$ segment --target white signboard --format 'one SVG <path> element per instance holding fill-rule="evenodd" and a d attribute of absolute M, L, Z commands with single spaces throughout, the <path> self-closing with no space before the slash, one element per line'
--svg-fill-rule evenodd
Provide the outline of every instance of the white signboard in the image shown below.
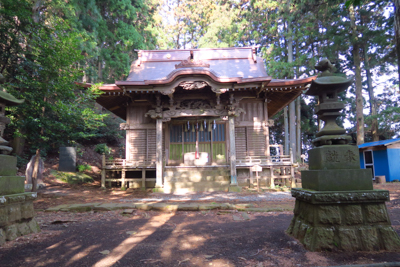
<path fill-rule="evenodd" d="M 251 167 L 251 171 L 256 172 L 261 172 L 262 171 L 262 167 L 259 165 L 255 165 Z"/>

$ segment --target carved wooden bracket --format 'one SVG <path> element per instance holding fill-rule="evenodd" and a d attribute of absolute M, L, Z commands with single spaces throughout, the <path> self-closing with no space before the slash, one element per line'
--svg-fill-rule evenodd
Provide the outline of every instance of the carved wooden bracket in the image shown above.
<path fill-rule="evenodd" d="M 153 119 L 161 119 L 163 117 L 161 112 L 157 112 L 156 110 L 149 110 L 145 115 L 145 117 L 149 117 Z"/>
<path fill-rule="evenodd" d="M 241 108 L 235 107 L 237 108 L 233 107 L 235 108 L 229 108 L 228 106 L 228 116 L 232 116 L 236 117 L 240 116 L 241 113 L 246 114 L 246 112 Z M 232 105 L 227 105 L 230 106 Z"/>
<path fill-rule="evenodd" d="M 197 90 L 205 88 L 207 85 L 208 87 L 208 83 L 207 83 L 203 81 L 186 81 L 182 82 L 178 85 L 180 86 L 185 90 Z"/>

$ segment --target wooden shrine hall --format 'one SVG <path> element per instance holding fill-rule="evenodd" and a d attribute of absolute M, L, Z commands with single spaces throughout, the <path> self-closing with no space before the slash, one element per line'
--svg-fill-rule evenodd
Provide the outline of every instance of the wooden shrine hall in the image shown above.
<path fill-rule="evenodd" d="M 130 73 L 126 81 L 117 81 L 113 84 L 105 84 L 99 88 L 104 93 L 96 100 L 100 105 L 126 121 L 120 128 L 126 131 L 126 152 L 125 159 L 108 160 L 103 159 L 102 186 L 106 187 L 106 182 L 120 182 L 122 187 L 150 187 L 161 188 L 165 193 L 193 191 L 226 191 L 244 183 L 253 185 L 254 165 L 262 183 L 273 187 L 277 178 L 294 181 L 293 174 L 293 160 L 291 156 L 280 153 L 271 156 L 269 138 L 269 126 L 273 125 L 273 121 L 269 119 L 301 94 L 315 77 L 302 79 L 284 80 L 273 79 L 267 75 L 262 58 L 256 56 L 255 47 L 234 48 L 138 51 L 138 59 L 132 63 Z"/>

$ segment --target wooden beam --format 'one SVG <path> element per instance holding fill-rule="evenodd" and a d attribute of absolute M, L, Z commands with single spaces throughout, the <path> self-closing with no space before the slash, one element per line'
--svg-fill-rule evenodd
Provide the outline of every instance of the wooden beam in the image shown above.
<path fill-rule="evenodd" d="M 264 124 L 265 126 L 264 130 L 265 138 L 265 156 L 267 157 L 267 161 L 270 161 L 270 152 L 269 135 L 269 129 L 268 112 L 267 99 L 265 99 L 264 104 Z"/>
<path fill-rule="evenodd" d="M 163 165 L 162 158 L 162 119 L 157 119 L 156 124 L 156 183 L 155 187 L 157 188 L 161 188 L 162 186 Z"/>
<path fill-rule="evenodd" d="M 146 169 L 142 169 L 142 181 L 141 179 L 142 184 L 142 188 L 145 189 L 146 187 L 145 181 L 146 179 Z"/>
<path fill-rule="evenodd" d="M 235 117 L 233 116 L 229 116 L 228 121 L 229 128 L 230 144 L 229 156 L 230 160 L 231 180 L 231 185 L 237 185 L 237 180 L 236 161 L 235 141 L 235 121 L 234 123 Z"/>

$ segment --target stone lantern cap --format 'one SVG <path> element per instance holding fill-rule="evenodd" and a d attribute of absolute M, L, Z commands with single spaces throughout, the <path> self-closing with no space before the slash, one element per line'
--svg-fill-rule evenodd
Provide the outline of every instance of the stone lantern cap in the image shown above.
<path fill-rule="evenodd" d="M 0 91 L 0 103 L 3 103 L 7 106 L 14 106 L 22 104 L 25 100 L 26 99 L 18 99 L 13 96 L 10 94 L 3 91 Z"/>
<path fill-rule="evenodd" d="M 22 104 L 25 100 L 23 99 L 18 99 L 16 98 L 10 94 L 2 90 L 2 88 L 0 85 L 0 154 L 8 154 L 12 151 L 11 147 L 7 146 L 8 142 L 3 137 L 4 130 L 6 126 L 10 121 L 10 119 L 5 116 L 5 106 L 14 106 Z M 0 73 L 0 84 L 4 84 L 5 80 L 4 76 Z M 2 165 L 1 162 L 0 165 Z"/>
<path fill-rule="evenodd" d="M 326 76 L 322 77 L 318 77 L 316 80 L 312 81 L 311 85 L 309 89 L 305 94 L 308 95 L 315 96 L 319 96 L 325 93 L 330 93 L 334 92 L 339 93 L 347 89 L 353 82 L 353 77 L 347 78 L 346 78 L 339 76 Z"/>

